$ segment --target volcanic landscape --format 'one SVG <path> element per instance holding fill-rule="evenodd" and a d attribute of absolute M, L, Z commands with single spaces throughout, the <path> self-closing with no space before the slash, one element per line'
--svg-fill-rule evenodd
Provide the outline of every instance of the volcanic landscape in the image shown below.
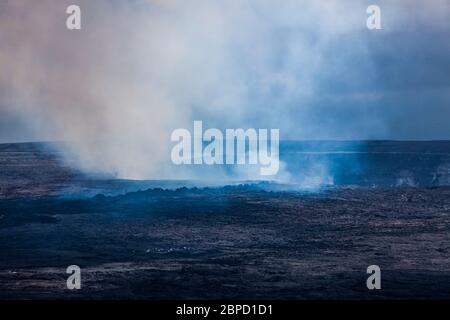
<path fill-rule="evenodd" d="M 317 189 L 266 182 L 242 182 L 221 186 L 203 186 L 191 181 L 131 181 L 89 176 L 75 170 L 54 147 L 38 143 L 0 145 L 0 299 L 202 299 L 225 298 L 250 299 L 327 299 L 450 298 L 450 142 L 390 142 L 361 141 L 352 143 L 321 142 L 285 143 L 281 151 L 292 175 L 305 171 L 311 163 L 328 163 L 333 174 L 328 183 Z M 80 290 L 69 290 L 66 286 L 66 268 L 70 265 L 81 266 L 82 286 Z M 382 290 L 367 290 L 367 266 L 376 264 L 381 268 Z"/>

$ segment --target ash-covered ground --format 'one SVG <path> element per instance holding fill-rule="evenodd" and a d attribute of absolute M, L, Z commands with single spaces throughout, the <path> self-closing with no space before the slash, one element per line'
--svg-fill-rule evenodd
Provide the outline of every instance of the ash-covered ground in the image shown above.
<path fill-rule="evenodd" d="M 50 149 L 35 145 L 0 145 L 0 299 L 15 299 L 128 298 L 132 299 L 213 298 L 319 298 L 341 299 L 346 298 L 450 298 L 450 187 L 446 187 L 448 155 L 443 148 L 450 147 L 450 143 L 441 142 L 440 147 L 428 144 L 432 151 L 385 151 L 390 143 L 376 145 L 376 152 L 357 153 L 358 157 L 375 157 L 358 168 L 359 175 L 349 169 L 334 178 L 342 183 L 312 191 L 261 183 L 208 188 L 181 188 L 172 181 L 167 188 L 156 188 L 156 182 L 131 182 L 88 178 L 62 164 L 59 155 Z M 73 291 L 66 288 L 66 267 L 77 264 L 82 270 L 82 289 Z M 368 290 L 366 286 L 366 268 L 374 264 L 381 266 L 382 290 Z M 330 153 L 342 158 L 341 167 L 347 162 L 344 155 L 353 153 Z M 314 155 L 322 158 L 326 154 L 322 150 Z M 376 173 L 378 184 L 370 183 Z M 409 149 L 404 144 L 393 150 Z M 361 183 L 344 183 L 347 178 Z M 400 163 L 396 160 L 402 153 L 404 158 Z M 312 158 L 312 152 L 300 153 Z"/>

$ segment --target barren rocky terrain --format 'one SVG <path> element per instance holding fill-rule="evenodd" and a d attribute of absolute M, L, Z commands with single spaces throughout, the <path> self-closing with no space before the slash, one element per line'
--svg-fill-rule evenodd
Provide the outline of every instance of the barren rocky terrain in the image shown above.
<path fill-rule="evenodd" d="M 351 298 L 450 298 L 450 187 L 442 186 L 391 187 L 335 186 L 312 191 L 284 189 L 268 183 L 248 184 L 211 188 L 177 188 L 173 190 L 157 188 L 113 194 L 79 197 L 62 197 L 61 189 L 72 187 L 82 191 L 88 184 L 80 174 L 66 169 L 53 158 L 28 154 L 27 157 L 45 157 L 33 162 L 34 170 L 24 165 L 23 170 L 30 170 L 29 178 L 17 167 L 20 161 L 15 161 L 15 179 L 2 180 L 2 197 L 0 201 L 0 299 L 128 298 L 133 299 L 208 298 L 330 298 L 334 299 Z M 366 287 L 366 268 L 373 263 L 381 267 L 383 289 L 370 291 Z M 71 291 L 66 288 L 66 267 L 77 264 L 82 269 L 82 289 Z M 49 169 L 47 181 L 41 175 L 37 184 L 36 164 Z M 21 174 L 28 182 L 13 182 Z M 4 155 L 1 169 L 6 168 Z"/>

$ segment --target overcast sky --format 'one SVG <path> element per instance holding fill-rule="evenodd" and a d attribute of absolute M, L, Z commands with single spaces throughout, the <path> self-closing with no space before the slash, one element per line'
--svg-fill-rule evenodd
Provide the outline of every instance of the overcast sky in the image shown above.
<path fill-rule="evenodd" d="M 296 139 L 450 139 L 450 2 L 443 0 L 419 1 L 252 1 L 211 1 L 203 0 L 181 1 L 65 1 L 1 0 L 0 5 L 0 141 L 57 140 L 83 141 L 98 138 L 111 143 L 110 150 L 133 143 L 157 144 L 156 139 L 165 141 L 172 128 L 189 125 L 196 118 L 209 127 L 229 127 L 280 128 L 281 138 Z M 82 10 L 82 31 L 70 31 L 65 28 L 66 8 L 71 3 L 79 3 Z M 377 4 L 381 7 L 382 30 L 367 30 L 365 9 L 371 4 Z M 141 136 L 155 136 L 145 140 Z"/>

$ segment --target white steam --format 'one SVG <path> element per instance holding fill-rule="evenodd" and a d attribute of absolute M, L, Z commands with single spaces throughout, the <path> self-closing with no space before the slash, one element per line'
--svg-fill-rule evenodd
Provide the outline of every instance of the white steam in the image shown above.
<path fill-rule="evenodd" d="M 175 128 L 191 127 L 193 119 L 203 120 L 208 127 L 247 128 L 279 128 L 282 138 L 328 137 L 336 128 L 316 128 L 309 117 L 310 99 L 321 95 L 319 76 L 324 68 L 331 68 L 329 74 L 344 77 L 353 77 L 346 71 L 353 55 L 332 50 L 337 40 L 350 34 L 356 34 L 351 51 L 366 58 L 369 54 L 364 40 L 367 2 L 341 1 L 259 0 L 237 1 L 189 0 L 134 1 L 81 0 L 76 2 L 82 9 L 82 31 L 70 31 L 65 28 L 66 8 L 75 1 L 29 0 L 0 1 L 0 106 L 23 117 L 40 138 L 66 141 L 77 156 L 81 167 L 90 170 L 111 173 L 123 178 L 174 178 L 165 164 L 170 161 L 170 134 Z M 368 117 L 366 127 L 383 130 L 376 119 Z"/>

